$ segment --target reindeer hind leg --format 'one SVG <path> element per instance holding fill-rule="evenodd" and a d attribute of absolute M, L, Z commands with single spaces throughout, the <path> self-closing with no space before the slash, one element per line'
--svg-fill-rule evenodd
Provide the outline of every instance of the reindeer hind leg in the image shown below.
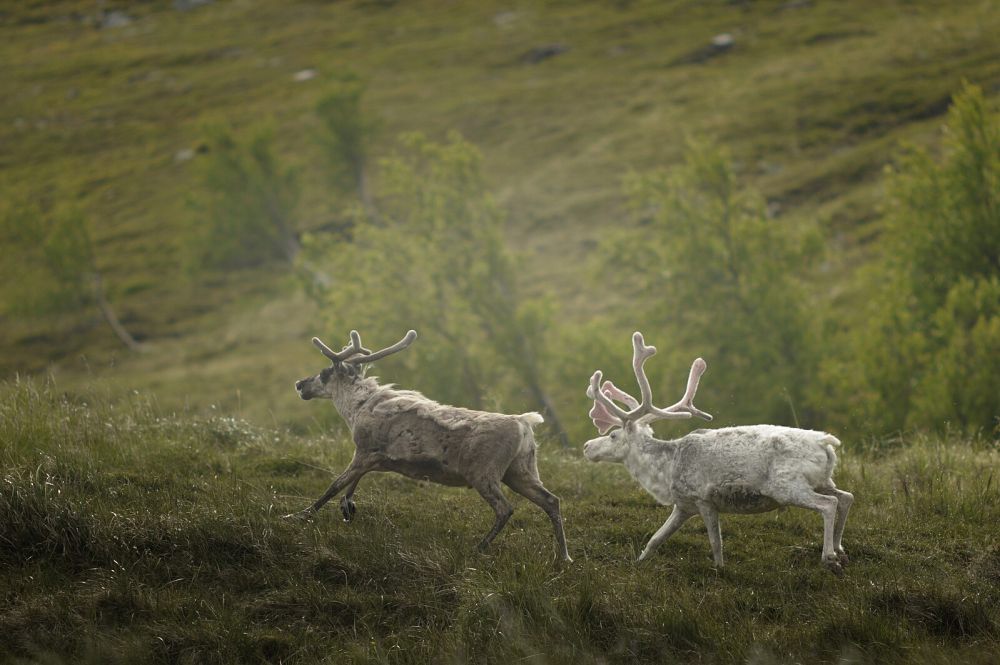
<path fill-rule="evenodd" d="M 568 552 L 560 506 L 560 499 L 544 487 L 540 480 L 536 477 L 508 473 L 503 480 L 511 489 L 525 497 L 544 511 L 552 521 L 558 555 L 564 562 L 573 562 Z"/>
<path fill-rule="evenodd" d="M 513 512 L 513 508 L 505 498 L 498 482 L 494 481 L 475 485 L 474 487 L 493 509 L 496 516 L 493 527 L 477 546 L 480 551 L 485 551 L 506 524 Z"/>

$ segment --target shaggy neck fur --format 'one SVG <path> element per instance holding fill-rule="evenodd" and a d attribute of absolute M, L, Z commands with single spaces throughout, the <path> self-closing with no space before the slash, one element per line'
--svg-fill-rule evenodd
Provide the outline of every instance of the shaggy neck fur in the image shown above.
<path fill-rule="evenodd" d="M 332 393 L 330 398 L 339 414 L 342 416 L 350 431 L 353 432 L 356 418 L 363 405 L 369 401 L 376 393 L 386 389 L 391 386 L 379 386 L 375 377 L 360 377 L 353 381 L 340 383 Z"/>
<path fill-rule="evenodd" d="M 393 384 L 379 385 L 375 377 L 364 377 L 340 386 L 332 392 L 331 399 L 352 433 L 359 418 L 365 413 L 381 417 L 403 412 L 413 411 L 422 417 L 428 418 L 447 429 L 455 430 L 482 421 L 511 418 L 505 415 L 474 411 L 460 407 L 443 405 L 426 397 L 417 391 L 397 389 Z M 539 416 L 538 420 L 530 419 L 534 425 L 541 421 Z"/>
<path fill-rule="evenodd" d="M 640 485 L 661 502 L 666 503 L 673 503 L 672 479 L 674 468 L 674 457 L 677 450 L 677 442 L 660 440 L 652 436 L 652 432 L 650 428 L 646 431 L 641 430 L 635 433 L 627 448 L 624 464 L 629 472 Z"/>

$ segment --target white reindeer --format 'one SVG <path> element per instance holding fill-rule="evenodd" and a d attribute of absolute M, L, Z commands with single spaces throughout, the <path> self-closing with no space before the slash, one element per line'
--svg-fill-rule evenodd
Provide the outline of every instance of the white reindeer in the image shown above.
<path fill-rule="evenodd" d="M 538 413 L 508 415 L 477 411 L 439 404 L 414 391 L 399 390 L 364 375 L 368 364 L 408 347 L 418 336 L 412 329 L 398 343 L 374 353 L 363 347 L 357 330 L 350 333 L 351 343 L 337 354 L 316 337 L 311 340 L 333 364 L 318 374 L 295 383 L 301 399 L 330 398 L 352 433 L 357 450 L 349 466 L 309 508 L 286 517 L 308 518 L 342 490 L 347 490 L 339 505 L 346 522 L 352 519 L 356 509 L 352 497 L 359 480 L 370 471 L 389 471 L 446 485 L 475 488 L 496 512 L 495 524 L 478 546 L 483 551 L 503 528 L 514 510 L 501 491 L 501 482 L 539 506 L 549 516 L 554 527 L 558 556 L 569 562 L 558 497 L 548 491 L 539 479 L 532 426 L 544 421 Z"/>
<path fill-rule="evenodd" d="M 711 416 L 694 407 L 693 400 L 700 378 L 707 366 L 700 357 L 693 362 L 684 398 L 664 410 L 653 406 L 650 385 L 644 370 L 644 362 L 656 352 L 655 347 L 645 345 L 641 332 L 633 335 L 633 369 L 640 388 L 641 402 L 608 382 L 601 386 L 602 372 L 594 372 L 587 395 L 595 400 L 590 415 L 601 436 L 584 443 L 584 453 L 587 460 L 623 463 L 631 474 L 660 504 L 673 504 L 673 510 L 666 522 L 651 538 L 638 559 L 644 560 L 688 519 L 698 513 L 705 521 L 715 565 L 724 566 L 719 513 L 763 513 L 789 504 L 818 511 L 824 519 L 822 562 L 838 576 L 849 560 L 840 542 L 854 495 L 836 488 L 832 478 L 837 459 L 834 448 L 841 444 L 836 437 L 823 432 L 767 425 L 733 427 L 711 430 L 696 430 L 676 440 L 656 440 L 650 425 L 654 420 L 699 417 L 711 421 Z M 616 405 L 615 399 L 630 407 L 628 411 Z"/>

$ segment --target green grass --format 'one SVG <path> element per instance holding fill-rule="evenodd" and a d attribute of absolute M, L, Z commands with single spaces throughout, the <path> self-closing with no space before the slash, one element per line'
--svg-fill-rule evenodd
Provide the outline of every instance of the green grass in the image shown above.
<path fill-rule="evenodd" d="M 520 500 L 509 526 L 485 556 L 474 547 L 491 522 L 490 510 L 474 493 L 373 473 L 359 487 L 355 522 L 343 524 L 335 507 L 323 510 L 311 524 L 280 519 L 318 496 L 351 455 L 351 444 L 340 436 L 257 427 L 233 417 L 170 413 L 139 394 L 125 400 L 66 396 L 50 384 L 21 381 L 0 386 L 0 660 L 15 662 L 537 662 L 541 663 L 732 662 L 995 663 L 1000 649 L 1000 493 L 994 473 L 1000 462 L 995 444 L 916 437 L 876 450 L 845 440 L 836 480 L 856 495 L 844 541 L 853 562 L 840 580 L 819 566 L 821 525 L 817 515 L 796 509 L 756 516 L 724 516 L 727 568 L 713 569 L 706 536 L 695 519 L 641 566 L 634 558 L 667 515 L 620 468 L 589 463 L 543 442 L 540 466 L 545 484 L 562 497 L 573 564 L 556 565 L 549 522 L 538 509 Z"/>
<path fill-rule="evenodd" d="M 881 170 L 902 140 L 933 144 L 948 98 L 966 78 L 994 96 L 1000 81 L 1000 15 L 990 2 L 815 2 L 789 9 L 781 2 L 674 1 L 505 3 L 261 2 L 217 2 L 190 12 L 175 12 L 169 3 L 106 2 L 107 10 L 124 9 L 134 20 L 122 29 L 97 29 L 92 0 L 9 4 L 0 11 L 0 147 L 0 192 L 4 201 L 22 198 L 73 203 L 87 214 L 112 300 L 126 326 L 147 344 L 147 358 L 125 358 L 95 312 L 26 317 L 10 306 L 37 275 L 37 267 L 6 250 L 0 259 L 0 372 L 58 372 L 62 385 L 85 389 L 98 377 L 125 389 L 152 389 L 170 405 L 229 400 L 239 385 L 245 395 L 274 394 L 273 378 L 254 381 L 261 352 L 272 365 L 299 366 L 306 339 L 320 314 L 306 302 L 274 323 L 258 318 L 286 303 L 294 287 L 275 266 L 193 280 L 182 275 L 181 237 L 192 214 L 186 199 L 200 187 L 198 160 L 175 162 L 176 152 L 204 144 L 208 124 L 232 125 L 238 133 L 263 123 L 272 125 L 282 163 L 302 169 L 303 189 L 297 224 L 300 231 L 323 227 L 349 202 L 334 194 L 320 150 L 315 105 L 337 77 L 353 71 L 369 84 L 365 108 L 382 122 L 375 156 L 393 151 L 398 133 L 417 129 L 439 139 L 454 128 L 482 149 L 489 183 L 510 215 L 509 243 L 525 256 L 529 295 L 549 296 L 566 322 L 587 321 L 615 306 L 589 288 L 595 242 L 607 226 L 633 223 L 621 188 L 623 174 L 676 164 L 687 134 L 702 134 L 731 149 L 744 181 L 761 189 L 777 213 L 803 225 L 820 222 L 829 251 L 812 279 L 818 301 L 832 300 L 848 316 L 859 299 L 850 282 L 855 268 L 877 253 Z M 735 49 L 701 65 L 676 64 L 721 31 L 735 35 Z M 244 415 L 261 424 L 294 408 L 289 397 L 248 402 Z M 179 350 L 200 360 L 179 383 L 150 374 L 158 367 L 175 368 Z M 568 51 L 534 66 L 520 57 L 541 44 L 566 44 Z M 292 74 L 309 66 L 319 70 L 316 80 L 296 84 Z M 258 325 L 236 329 L 232 321 L 256 318 Z"/>
<path fill-rule="evenodd" d="M 529 295 L 549 297 L 563 326 L 615 317 L 614 298 L 594 292 L 592 255 L 605 228 L 634 223 L 620 185 L 624 174 L 676 164 L 687 134 L 700 134 L 730 148 L 743 181 L 760 189 L 776 214 L 799 225 L 819 224 L 828 250 L 808 279 L 817 300 L 849 318 L 862 311 L 851 275 L 880 251 L 881 170 L 903 140 L 936 146 L 945 105 L 963 78 L 980 85 L 995 105 L 1000 80 L 1000 15 L 993 2 L 813 2 L 792 10 L 778 2 L 378 2 L 218 2 L 182 13 L 167 3 L 104 3 L 134 17 L 124 29 L 96 29 L 93 0 L 5 3 L 0 13 L 0 207 L 19 199 L 77 206 L 87 216 L 112 299 L 124 324 L 146 344 L 141 355 L 122 352 L 94 310 L 27 316 L 14 305 L 40 270 L 0 240 L 0 434 L 0 660 L 58 662 L 782 662 L 997 663 L 1000 646 L 998 449 L 977 441 L 909 436 L 894 446 L 871 448 L 846 436 L 838 482 L 857 496 L 845 537 L 853 564 L 839 581 L 819 566 L 820 518 L 801 511 L 723 518 L 728 568 L 715 571 L 702 527 L 694 519 L 643 566 L 633 561 L 666 515 L 620 468 L 592 465 L 546 441 L 541 452 L 542 476 L 562 500 L 574 565 L 555 566 L 548 520 L 524 501 L 488 555 L 474 552 L 491 512 L 474 493 L 373 474 L 361 484 L 356 522 L 346 526 L 331 508 L 306 525 L 278 518 L 309 503 L 350 459 L 351 446 L 333 409 L 298 401 L 290 384 L 321 365 L 308 337 L 347 333 L 313 328 L 320 315 L 281 265 L 195 278 L 183 274 L 180 237 L 190 220 L 189 194 L 199 189 L 198 160 L 176 162 L 176 152 L 204 144 L 207 125 L 231 125 L 237 133 L 270 124 L 282 163 L 302 170 L 299 231 L 323 228 L 349 203 L 333 192 L 320 150 L 315 105 L 339 75 L 356 72 L 369 84 L 365 107 L 382 122 L 375 156 L 391 153 L 398 133 L 417 129 L 439 139 L 454 128 L 482 149 L 490 186 L 510 215 L 508 242 L 524 257 Z M 721 31 L 735 35 L 735 49 L 701 65 L 676 64 Z M 553 42 L 568 45 L 566 53 L 533 66 L 520 59 L 530 49 Z M 590 363 L 557 372 L 570 384 L 585 385 Z M 291 76 L 309 66 L 320 74 L 298 84 Z M 16 373 L 49 374 L 48 382 L 14 379 Z"/>

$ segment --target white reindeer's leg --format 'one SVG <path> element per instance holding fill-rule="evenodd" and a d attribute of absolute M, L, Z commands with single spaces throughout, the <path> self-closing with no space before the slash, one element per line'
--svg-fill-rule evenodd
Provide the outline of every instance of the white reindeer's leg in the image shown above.
<path fill-rule="evenodd" d="M 355 456 L 349 466 L 333 481 L 324 494 L 309 507 L 298 513 L 294 513 L 284 516 L 288 518 L 309 518 L 331 499 L 346 487 L 354 488 L 361 477 L 373 468 L 367 459 Z"/>
<path fill-rule="evenodd" d="M 834 530 L 834 549 L 838 556 L 842 566 L 849 563 L 849 559 L 842 545 L 842 538 L 850 508 L 854 500 L 853 494 L 836 488 L 834 491 L 838 501 L 838 506 L 837 517 Z"/>
<path fill-rule="evenodd" d="M 838 576 L 842 574 L 842 568 L 834 546 L 834 536 L 839 510 L 839 501 L 837 497 L 819 493 L 810 489 L 806 489 L 791 494 L 785 503 L 810 509 L 820 513 L 823 517 L 824 527 L 822 562 L 833 572 Z"/>
<path fill-rule="evenodd" d="M 842 567 L 849 563 L 849 558 L 843 548 L 842 543 L 842 537 L 849 511 L 854 499 L 853 494 L 836 488 L 832 483 L 830 487 L 819 488 L 815 490 L 821 494 L 835 497 L 837 500 L 837 508 L 833 536 L 833 548 Z"/>
<path fill-rule="evenodd" d="M 655 549 L 677 531 L 693 514 L 689 512 L 682 510 L 679 506 L 675 505 L 670 515 L 663 525 L 658 529 L 650 539 L 637 560 L 642 561 L 648 558 Z"/>
<path fill-rule="evenodd" d="M 518 476 L 512 479 L 509 474 L 503 480 L 512 489 L 537 505 L 548 515 L 553 525 L 558 555 L 564 562 L 573 562 L 568 552 L 563 526 L 563 522 L 560 510 L 560 499 L 545 488 L 539 480 L 535 478 Z"/>
<path fill-rule="evenodd" d="M 721 527 L 717 510 L 712 506 L 708 504 L 699 504 L 699 512 L 702 517 L 705 524 L 710 542 L 715 565 L 720 568 L 724 566 L 724 561 L 722 545 Z"/>
<path fill-rule="evenodd" d="M 479 551 L 484 551 L 504 527 L 513 512 L 513 508 L 504 496 L 498 482 L 493 482 L 474 487 L 494 510 L 496 515 L 496 519 L 494 525 L 491 530 L 483 539 L 478 546 Z"/>

